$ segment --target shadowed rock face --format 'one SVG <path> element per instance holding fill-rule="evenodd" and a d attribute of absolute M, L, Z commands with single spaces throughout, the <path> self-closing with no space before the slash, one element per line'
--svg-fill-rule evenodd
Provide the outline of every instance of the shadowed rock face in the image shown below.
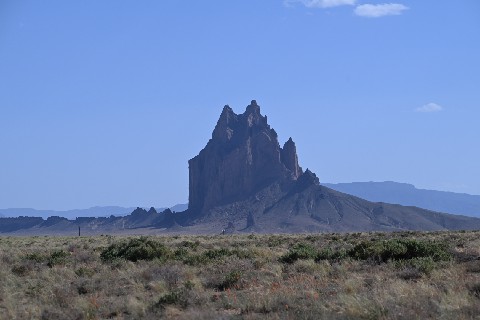
<path fill-rule="evenodd" d="M 295 144 L 290 137 L 282 149 L 279 144 L 276 132 L 268 125 L 267 117 L 261 115 L 260 108 L 254 99 L 243 114 L 235 114 L 229 106 L 225 106 L 214 130 L 212 136 L 205 148 L 195 157 L 189 161 L 189 212 L 199 216 L 214 207 L 244 199 L 254 194 L 258 191 L 274 182 L 285 181 L 294 181 L 302 174 L 302 170 L 298 163 Z"/>
<path fill-rule="evenodd" d="M 295 143 L 293 142 L 292 138 L 288 138 L 290 139 L 284 144 L 284 146 L 281 151 L 281 158 L 282 162 L 288 170 L 290 170 L 294 178 L 295 179 L 302 175 L 302 168 L 299 166 Z"/>

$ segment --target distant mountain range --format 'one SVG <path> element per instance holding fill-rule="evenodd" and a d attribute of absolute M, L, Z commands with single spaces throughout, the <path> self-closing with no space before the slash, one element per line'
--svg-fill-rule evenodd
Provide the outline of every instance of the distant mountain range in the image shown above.
<path fill-rule="evenodd" d="M 464 215 L 475 217 L 480 217 L 480 195 L 472 195 L 460 193 L 419 189 L 410 184 L 387 181 L 388 182 L 360 182 L 332 184 L 328 183 L 321 183 L 327 187 L 345 193 L 350 194 L 374 202 L 383 202 L 408 206 L 414 206 L 439 212 Z"/>
<path fill-rule="evenodd" d="M 397 204 L 408 206 L 414 206 L 439 212 L 458 214 L 475 217 L 480 217 L 480 195 L 472 195 L 468 194 L 424 189 L 418 189 L 412 184 L 387 181 L 385 182 L 374 182 L 330 183 L 322 183 L 322 185 L 337 191 L 353 195 L 369 201 Z M 137 207 L 103 206 L 96 206 L 86 209 L 78 209 L 58 211 L 56 210 L 39 210 L 27 208 L 0 209 L 0 217 L 17 217 L 21 216 L 40 217 L 46 219 L 51 216 L 58 216 L 73 220 L 78 217 L 93 217 L 124 216 L 130 214 Z M 178 204 L 169 208 L 174 212 L 180 212 L 184 211 L 188 208 L 188 204 Z M 167 207 L 156 208 L 157 212 L 163 212 Z"/>
<path fill-rule="evenodd" d="M 108 217 L 112 215 L 117 216 L 124 216 L 129 214 L 137 208 L 135 207 L 105 206 L 97 206 L 86 209 L 77 209 L 60 211 L 54 210 L 38 210 L 30 208 L 20 208 L 0 209 L 0 217 L 18 217 L 22 216 L 27 217 L 40 217 L 46 219 L 49 217 L 56 216 L 74 220 L 80 217 Z M 177 204 L 169 209 L 175 212 L 178 212 L 186 210 L 188 206 L 187 204 Z M 161 208 L 156 208 L 157 212 L 161 212 L 168 208 L 166 206 Z"/>

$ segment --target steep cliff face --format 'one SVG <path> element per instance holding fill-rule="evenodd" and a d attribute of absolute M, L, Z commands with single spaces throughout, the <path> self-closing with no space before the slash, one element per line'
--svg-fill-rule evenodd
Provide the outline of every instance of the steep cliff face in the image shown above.
<path fill-rule="evenodd" d="M 199 215 L 216 206 L 233 202 L 247 198 L 263 188 L 275 182 L 296 180 L 302 173 L 302 169 L 298 164 L 298 159 L 294 142 L 290 139 L 285 143 L 284 148 L 280 147 L 276 132 L 268 125 L 267 117 L 261 115 L 260 108 L 254 99 L 243 114 L 235 114 L 229 106 L 225 106 L 209 141 L 205 148 L 195 157 L 189 161 L 189 211 L 195 215 Z"/>
<path fill-rule="evenodd" d="M 281 158 L 282 162 L 288 170 L 290 170 L 292 174 L 292 178 L 296 179 L 302 175 L 302 169 L 299 165 L 298 162 L 298 158 L 296 148 L 296 146 L 291 137 L 290 137 L 288 141 L 284 144 L 284 146 L 281 151 Z"/>

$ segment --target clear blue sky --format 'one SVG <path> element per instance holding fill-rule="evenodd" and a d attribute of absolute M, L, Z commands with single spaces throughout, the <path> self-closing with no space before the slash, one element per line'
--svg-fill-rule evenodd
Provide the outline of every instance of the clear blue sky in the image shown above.
<path fill-rule="evenodd" d="M 411 183 L 423 188 L 480 194 L 480 1 L 403 0 L 385 5 L 382 1 L 340 0 L 125 1 L 111 0 L 54 1 L 0 0 L 0 208 L 29 207 L 40 209 L 68 209 L 104 205 L 137 206 L 163 206 L 188 202 L 188 161 L 205 145 L 224 105 L 228 104 L 240 114 L 252 99 L 256 99 L 283 143 L 291 135 L 297 145 L 301 165 L 314 171 L 323 182 L 383 181 L 388 180 Z"/>

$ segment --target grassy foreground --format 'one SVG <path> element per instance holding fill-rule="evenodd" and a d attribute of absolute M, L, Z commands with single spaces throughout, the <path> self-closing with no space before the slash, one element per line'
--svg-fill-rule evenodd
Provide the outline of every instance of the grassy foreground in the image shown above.
<path fill-rule="evenodd" d="M 95 237 L 0 237 L 0 319 L 136 319 L 140 318 L 199 319 L 412 319 L 466 319 L 479 318 L 480 312 L 480 232 L 473 232 L 316 234 L 312 235 L 232 235 L 218 236 L 130 237 L 101 236 Z"/>

